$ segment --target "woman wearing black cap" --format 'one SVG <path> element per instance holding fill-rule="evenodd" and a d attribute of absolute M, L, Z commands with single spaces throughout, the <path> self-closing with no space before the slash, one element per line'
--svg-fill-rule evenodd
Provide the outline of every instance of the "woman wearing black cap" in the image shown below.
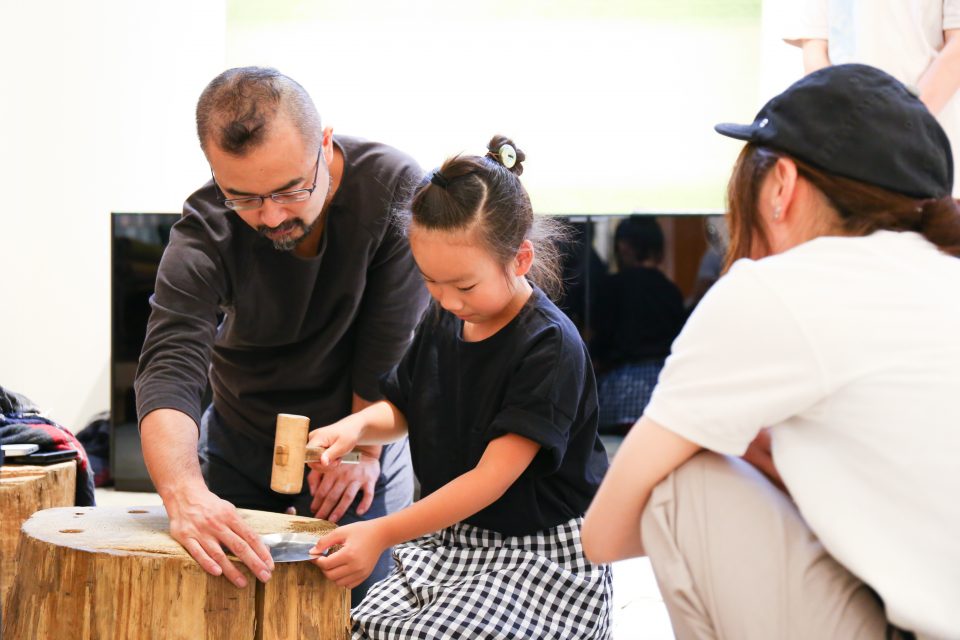
<path fill-rule="evenodd" d="M 809 75 L 766 104 L 751 125 L 717 125 L 719 133 L 748 141 L 736 164 L 728 189 L 731 236 L 727 273 L 704 298 L 676 340 L 647 409 L 622 446 L 587 516 L 583 531 L 584 549 L 594 563 L 649 554 L 678 638 L 960 638 L 960 330 L 960 210 L 952 198 L 953 158 L 945 134 L 919 100 L 888 74 L 864 65 L 839 65 Z M 770 479 L 739 458 L 760 435 L 770 437 L 774 459 L 762 467 L 790 493 L 782 493 Z"/>

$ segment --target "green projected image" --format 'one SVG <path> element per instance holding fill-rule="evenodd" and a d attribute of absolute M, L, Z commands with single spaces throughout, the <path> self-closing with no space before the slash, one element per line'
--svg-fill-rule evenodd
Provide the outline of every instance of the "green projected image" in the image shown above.
<path fill-rule="evenodd" d="M 381 140 L 411 153 L 426 169 L 437 165 L 447 156 L 458 152 L 479 153 L 493 133 L 509 134 L 527 154 L 524 179 L 537 211 L 559 213 L 620 213 L 638 210 L 698 210 L 722 208 L 726 180 L 740 145 L 713 133 L 713 124 L 724 121 L 749 121 L 759 106 L 760 0 L 625 0 L 598 2 L 500 0 L 467 4 L 437 0 L 336 2 L 298 1 L 268 3 L 235 0 L 228 2 L 227 65 L 273 65 L 308 88 L 326 123 L 340 133 Z"/>

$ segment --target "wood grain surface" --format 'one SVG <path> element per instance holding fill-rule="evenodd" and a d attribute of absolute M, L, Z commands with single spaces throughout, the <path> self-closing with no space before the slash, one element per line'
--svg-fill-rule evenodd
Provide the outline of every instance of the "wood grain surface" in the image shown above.
<path fill-rule="evenodd" d="M 5 602 L 16 572 L 16 551 L 20 536 L 21 525 L 35 512 L 46 508 L 73 505 L 75 500 L 76 474 L 76 460 L 43 466 L 6 464 L 0 467 L 0 606 L 5 613 Z"/>
<path fill-rule="evenodd" d="M 310 562 L 278 563 L 268 584 L 260 583 L 243 567 L 249 585 L 239 590 L 223 577 L 209 576 L 168 533 L 169 523 L 164 509 L 158 506 L 138 507 L 60 508 L 37 512 L 24 525 L 18 556 L 19 570 L 9 596 L 9 611 L 3 618 L 3 637 L 31 639 L 68 637 L 81 639 L 110 638 L 166 639 L 187 638 L 272 640 L 282 638 L 338 640 L 349 638 L 349 591 L 329 582 Z M 259 534 L 293 531 L 324 533 L 335 526 L 327 521 L 249 510 L 239 510 L 245 521 Z"/>

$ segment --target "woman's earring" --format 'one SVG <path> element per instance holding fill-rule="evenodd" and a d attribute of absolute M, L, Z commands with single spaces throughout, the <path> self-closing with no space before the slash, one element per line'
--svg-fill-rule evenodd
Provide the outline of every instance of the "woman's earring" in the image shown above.
<path fill-rule="evenodd" d="M 780 217 L 782 212 L 782 208 L 780 204 L 779 203 L 774 205 L 773 218 L 774 220 L 778 220 Z"/>

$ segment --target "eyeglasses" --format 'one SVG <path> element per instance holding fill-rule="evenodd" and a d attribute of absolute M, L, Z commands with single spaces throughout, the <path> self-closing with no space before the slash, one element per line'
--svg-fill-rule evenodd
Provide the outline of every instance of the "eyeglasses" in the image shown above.
<path fill-rule="evenodd" d="M 211 171 L 220 199 L 225 206 L 236 211 L 252 210 L 262 207 L 266 197 L 279 204 L 290 204 L 303 202 L 309 199 L 316 188 L 319 171 L 320 156 L 322 152 L 322 145 L 317 155 L 315 175 L 312 187 L 263 195 L 251 196 L 233 199 L 227 199 L 217 183 L 216 178 Z"/>

